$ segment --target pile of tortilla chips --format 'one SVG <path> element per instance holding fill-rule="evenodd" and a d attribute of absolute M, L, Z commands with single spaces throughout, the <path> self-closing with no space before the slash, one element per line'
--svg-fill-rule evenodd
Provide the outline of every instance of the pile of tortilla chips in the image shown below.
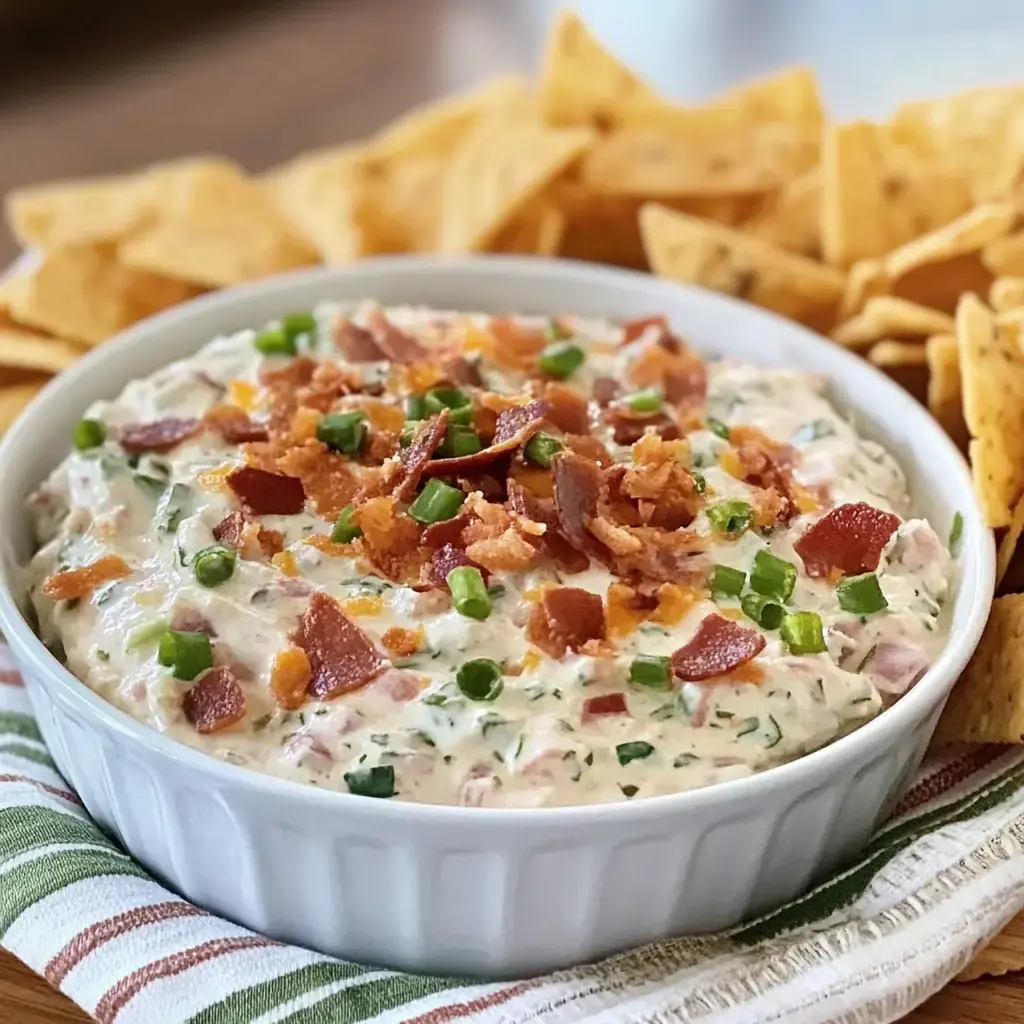
<path fill-rule="evenodd" d="M 828 121 L 812 72 L 793 68 L 738 88 L 701 107 L 670 103 L 604 48 L 575 15 L 564 13 L 553 24 L 537 83 L 511 76 L 413 111 L 369 140 L 308 153 L 258 178 L 219 158 L 191 158 L 115 178 L 50 184 L 16 191 L 6 199 L 12 233 L 41 257 L 32 268 L 0 285 L 0 430 L 52 374 L 136 320 L 205 291 L 316 263 L 343 264 L 374 254 L 417 252 L 510 252 L 579 258 L 650 270 L 662 276 L 726 292 L 811 326 L 861 354 L 917 395 L 971 458 L 976 488 L 990 526 L 1003 530 L 999 567 L 1005 590 L 1024 590 L 1024 565 L 1013 558 L 1024 523 L 1024 240 L 1024 87 L 990 88 L 903 105 L 887 123 Z M 1024 741 L 1024 596 L 997 601 L 992 628 L 946 720 L 948 734 L 972 739 Z"/>

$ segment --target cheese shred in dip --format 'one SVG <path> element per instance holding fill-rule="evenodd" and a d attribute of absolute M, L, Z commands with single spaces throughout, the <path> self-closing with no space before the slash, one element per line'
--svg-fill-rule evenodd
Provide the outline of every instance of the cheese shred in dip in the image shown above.
<path fill-rule="evenodd" d="M 371 797 L 474 806 L 530 807 L 620 801 L 671 793 L 749 775 L 815 750 L 871 720 L 919 679 L 946 641 L 944 607 L 953 574 L 952 556 L 927 522 L 912 515 L 903 474 L 886 450 L 860 437 L 830 403 L 819 377 L 725 362 L 706 365 L 658 317 L 623 324 L 576 317 L 502 318 L 410 308 L 382 309 L 369 303 L 328 305 L 214 342 L 88 410 L 75 435 L 75 449 L 30 500 L 40 546 L 28 569 L 42 637 L 76 677 L 127 714 L 214 757 L 296 781 Z"/>

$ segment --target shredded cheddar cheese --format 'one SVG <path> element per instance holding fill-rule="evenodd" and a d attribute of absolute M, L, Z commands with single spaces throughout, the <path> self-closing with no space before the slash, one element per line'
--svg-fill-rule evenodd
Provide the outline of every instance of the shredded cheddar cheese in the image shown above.
<path fill-rule="evenodd" d="M 383 606 L 383 598 L 376 595 L 366 595 L 347 599 L 341 602 L 341 606 L 346 613 L 353 616 L 375 616 L 381 613 Z"/>
<path fill-rule="evenodd" d="M 271 560 L 272 564 L 280 571 L 286 575 L 292 577 L 296 577 L 300 575 L 300 570 L 296 559 L 294 555 L 291 551 L 285 550 L 274 555 Z"/>

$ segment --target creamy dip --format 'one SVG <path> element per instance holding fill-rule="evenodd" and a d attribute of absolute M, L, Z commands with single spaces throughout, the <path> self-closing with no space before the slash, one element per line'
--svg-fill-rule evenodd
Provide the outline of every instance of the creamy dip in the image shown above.
<path fill-rule="evenodd" d="M 946 641 L 943 607 L 953 574 L 952 556 L 927 522 L 912 515 L 903 474 L 888 452 L 864 438 L 830 405 L 822 378 L 723 361 L 705 366 L 658 318 L 625 324 L 577 317 L 501 319 L 418 308 L 381 309 L 370 303 L 320 306 L 314 313 L 224 337 L 87 410 L 74 450 L 30 500 L 40 546 L 28 569 L 41 636 L 79 679 L 118 708 L 163 733 L 231 763 L 330 789 L 429 803 L 532 807 L 642 799 L 743 777 L 805 754 L 866 723 L 919 679 Z M 443 406 L 450 425 L 431 461 L 488 444 L 509 408 L 527 421 L 502 453 L 478 467 L 414 476 L 400 447 Z M 443 512 L 466 517 L 448 539 L 479 600 L 456 608 L 437 554 L 417 493 L 437 491 L 443 481 Z M 343 472 L 360 474 L 358 494 L 332 491 L 325 481 Z M 269 497 L 236 474 L 245 465 L 273 477 Z M 568 476 L 568 462 L 601 489 L 580 499 Z M 509 476 L 538 500 L 544 514 L 513 503 Z M 295 378 L 281 383 L 298 359 L 317 362 Z M 314 593 L 333 598 L 313 614 Z M 552 593 L 572 587 L 559 608 Z M 366 417 L 329 418 L 362 409 Z"/>

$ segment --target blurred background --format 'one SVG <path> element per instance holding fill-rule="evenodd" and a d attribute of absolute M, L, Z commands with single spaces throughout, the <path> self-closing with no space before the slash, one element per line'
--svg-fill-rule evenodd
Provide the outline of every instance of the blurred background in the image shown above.
<path fill-rule="evenodd" d="M 185 153 L 219 152 L 257 171 L 306 149 L 364 135 L 413 104 L 472 84 L 500 71 L 534 68 L 550 17 L 563 3 L 553 0 L 194 0 L 131 2 L 116 0 L 0 0 L 0 190 L 52 178 L 118 171 Z M 898 100 L 1023 78 L 1024 2 L 1013 0 L 578 0 L 573 4 L 595 33 L 664 92 L 682 99 L 702 99 L 740 79 L 797 61 L 816 67 L 835 115 L 882 115 Z M 16 254 L 10 235 L 0 233 L 0 267 Z"/>

